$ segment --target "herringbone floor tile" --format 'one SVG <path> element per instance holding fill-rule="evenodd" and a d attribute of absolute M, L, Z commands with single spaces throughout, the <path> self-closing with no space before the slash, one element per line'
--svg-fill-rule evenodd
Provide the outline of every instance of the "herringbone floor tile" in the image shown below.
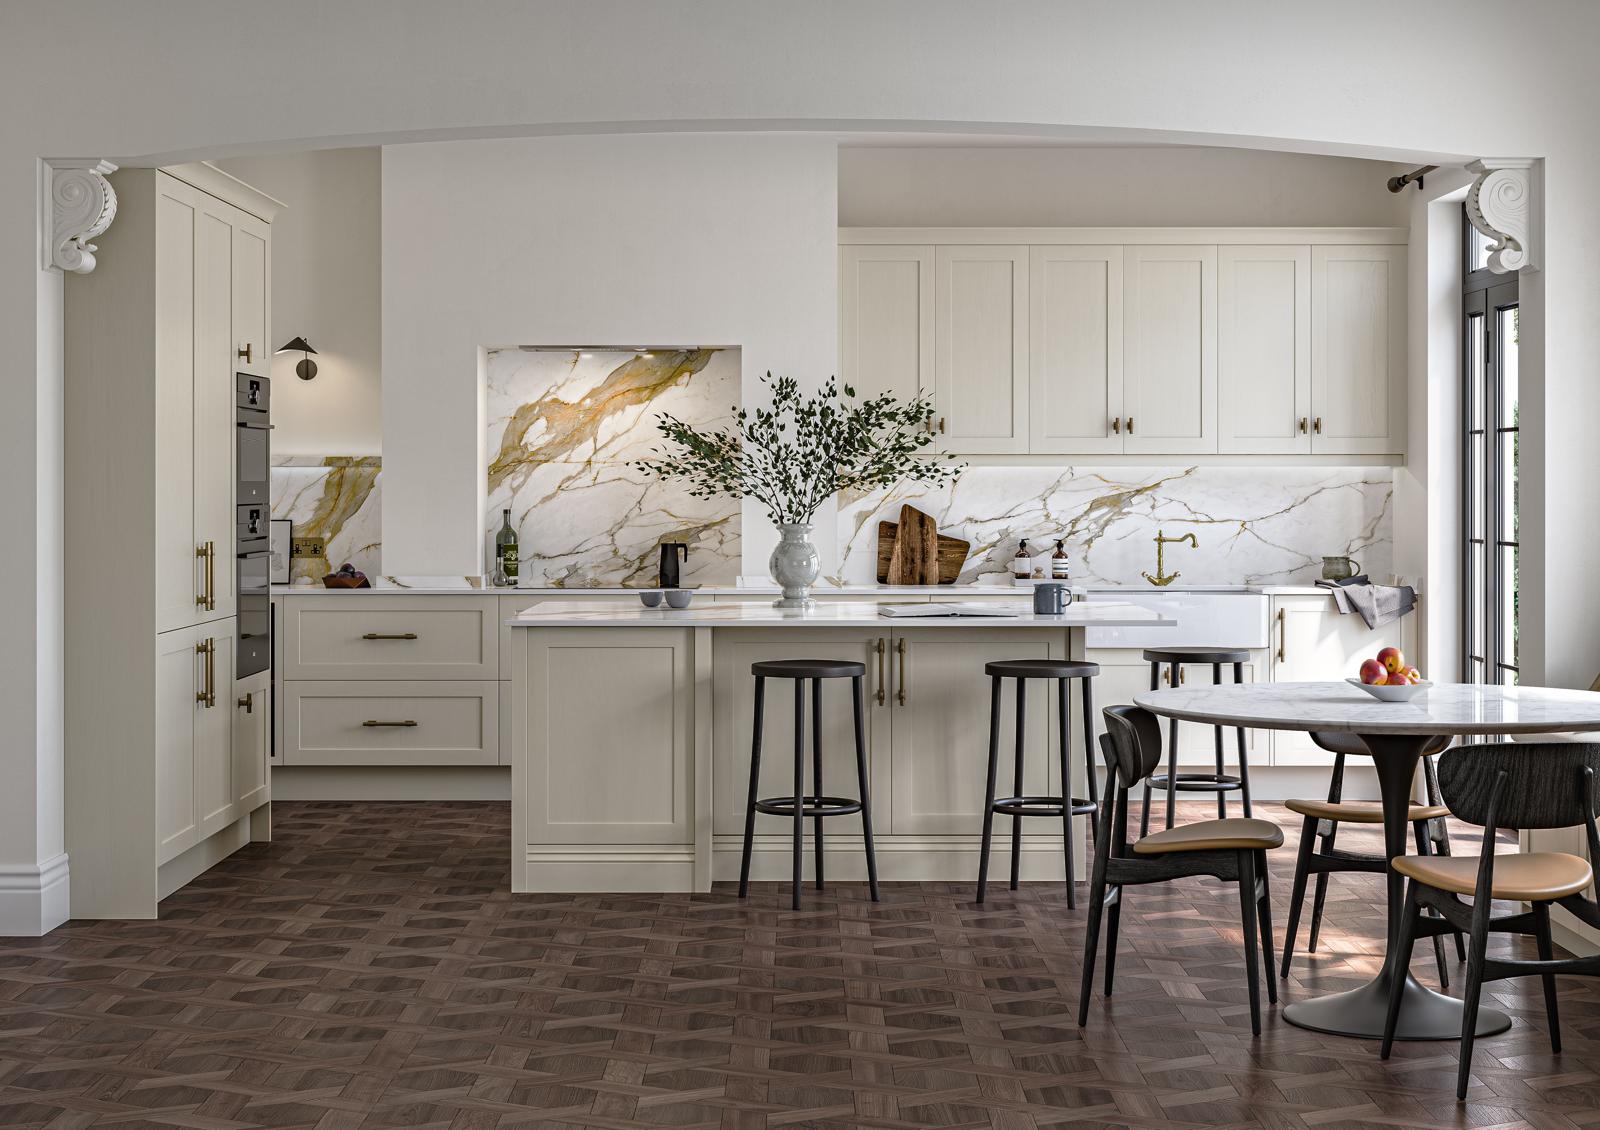
<path fill-rule="evenodd" d="M 998 891 L 979 909 L 967 884 L 889 884 L 877 906 L 854 884 L 808 894 L 807 910 L 791 913 L 782 887 L 762 886 L 742 905 L 727 886 L 703 896 L 513 896 L 508 893 L 509 810 L 501 804 L 277 804 L 275 842 L 248 848 L 164 903 L 158 922 L 72 923 L 43 939 L 0 939 L 0 1127 L 313 1128 L 317 1130 L 664 1127 L 733 1130 L 791 1127 L 1267 1127 L 1600 1127 L 1600 981 L 1560 980 L 1566 1051 L 1550 1055 L 1536 982 L 1490 985 L 1485 1001 L 1514 1015 L 1512 1031 L 1480 1043 L 1471 1103 L 1454 1104 L 1454 1044 L 1406 1044 L 1384 1065 L 1373 1043 L 1320 1036 L 1290 1027 L 1271 1009 L 1261 1039 L 1250 1037 L 1235 897 L 1207 880 L 1133 891 L 1125 915 L 1115 997 L 1094 999 L 1087 1030 L 1075 1026 L 1084 911 L 1067 912 L 1058 884 Z M 1379 964 L 1382 921 L 1376 877 L 1342 877 L 1333 887 L 1320 954 L 1297 958 L 1286 1000 L 1362 984 Z M 1292 843 L 1274 856 L 1275 920 L 1281 934 L 1297 823 L 1278 809 Z M 1432 961 L 1419 954 L 1417 974 L 1432 981 Z"/>

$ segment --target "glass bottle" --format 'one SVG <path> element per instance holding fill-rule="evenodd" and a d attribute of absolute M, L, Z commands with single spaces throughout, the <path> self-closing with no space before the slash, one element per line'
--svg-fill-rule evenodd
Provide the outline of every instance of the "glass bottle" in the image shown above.
<path fill-rule="evenodd" d="M 504 580 L 498 583 L 513 587 L 517 585 L 519 568 L 518 537 L 510 521 L 510 508 L 502 510 L 503 518 L 502 527 L 496 537 L 497 574 L 503 575 Z"/>
<path fill-rule="evenodd" d="M 1055 552 L 1051 556 L 1050 569 L 1051 580 L 1064 582 L 1070 579 L 1070 567 L 1069 557 L 1064 548 L 1064 540 L 1057 540 Z"/>
<path fill-rule="evenodd" d="M 1033 561 L 1027 550 L 1027 539 L 1021 539 L 1017 553 L 1012 562 L 1012 573 L 1014 580 L 1019 583 L 1028 581 L 1032 577 Z"/>

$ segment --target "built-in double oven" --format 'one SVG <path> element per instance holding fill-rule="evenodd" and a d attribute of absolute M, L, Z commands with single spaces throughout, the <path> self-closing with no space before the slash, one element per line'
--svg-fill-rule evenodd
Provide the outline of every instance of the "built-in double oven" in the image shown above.
<path fill-rule="evenodd" d="M 270 381 L 264 377 L 246 373 L 236 373 L 236 575 L 238 611 L 236 674 L 240 678 L 266 670 L 271 666 L 270 551 Z"/>

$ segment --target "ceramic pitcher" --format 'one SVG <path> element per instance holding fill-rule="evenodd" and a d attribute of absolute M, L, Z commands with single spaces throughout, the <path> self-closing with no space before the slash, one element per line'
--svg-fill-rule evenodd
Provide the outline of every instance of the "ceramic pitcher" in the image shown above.
<path fill-rule="evenodd" d="M 1347 556 L 1324 556 L 1322 560 L 1322 578 L 1331 581 L 1342 581 L 1358 574 L 1360 570 L 1358 562 Z"/>

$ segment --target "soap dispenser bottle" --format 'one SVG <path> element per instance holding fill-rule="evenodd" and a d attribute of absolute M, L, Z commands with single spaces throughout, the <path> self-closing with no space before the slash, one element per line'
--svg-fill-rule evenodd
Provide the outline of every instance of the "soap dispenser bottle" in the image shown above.
<path fill-rule="evenodd" d="M 1032 577 L 1033 569 L 1033 561 L 1027 550 L 1027 539 L 1021 539 L 1016 556 L 1012 560 L 1011 567 L 1014 583 L 1021 584 L 1027 583 Z"/>
<path fill-rule="evenodd" d="M 1057 540 L 1055 551 L 1052 555 L 1050 565 L 1050 576 L 1053 581 L 1064 582 L 1070 580 L 1070 566 L 1069 557 L 1064 548 L 1064 540 Z"/>

